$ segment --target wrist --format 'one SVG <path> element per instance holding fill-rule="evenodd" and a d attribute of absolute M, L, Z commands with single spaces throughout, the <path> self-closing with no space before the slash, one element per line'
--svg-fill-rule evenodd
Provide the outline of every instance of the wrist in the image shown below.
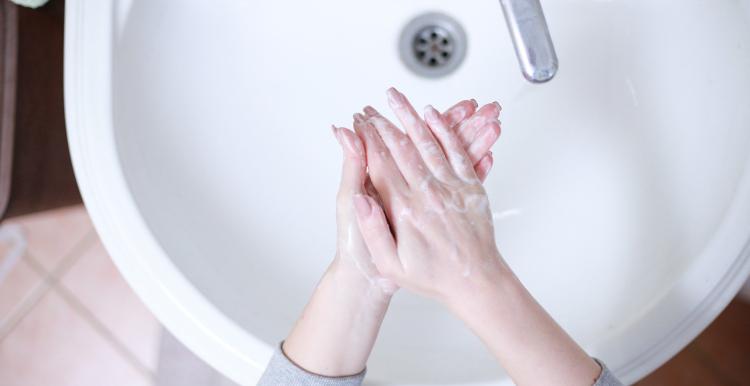
<path fill-rule="evenodd" d="M 305 309 L 284 343 L 284 351 L 288 358 L 307 371 L 330 377 L 351 375 L 363 371 L 389 304 L 391 296 L 374 287 L 364 276 L 349 267 L 337 257 L 324 273 Z"/>
<path fill-rule="evenodd" d="M 467 315 L 481 314 L 481 310 L 485 310 L 489 307 L 496 307 L 499 303 L 509 301 L 525 293 L 525 289 L 512 271 L 496 251 L 491 259 L 486 259 L 481 269 L 472 270 L 471 275 L 458 282 L 456 286 L 444 295 L 442 301 L 447 308 L 463 319 Z"/>
<path fill-rule="evenodd" d="M 506 264 L 502 263 L 498 269 L 467 285 L 453 296 L 449 298 L 448 307 L 460 319 L 481 339 L 506 370 L 516 384 L 588 384 L 599 375 L 600 368 L 565 332 L 532 296 Z"/>
<path fill-rule="evenodd" d="M 383 279 L 367 273 L 357 268 L 349 257 L 337 255 L 326 271 L 321 281 L 321 285 L 326 285 L 334 287 L 344 296 L 360 303 L 364 300 L 371 302 L 388 304 L 395 290 L 390 287 Z"/>

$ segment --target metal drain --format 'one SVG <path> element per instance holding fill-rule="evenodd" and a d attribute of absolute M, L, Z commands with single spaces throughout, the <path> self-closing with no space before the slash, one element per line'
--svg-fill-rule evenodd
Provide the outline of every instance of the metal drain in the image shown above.
<path fill-rule="evenodd" d="M 429 26 L 419 31 L 413 42 L 413 50 L 419 62 L 426 66 L 434 68 L 441 67 L 449 63 L 453 53 L 453 38 L 447 30 L 439 26 Z"/>
<path fill-rule="evenodd" d="M 410 21 L 405 27 L 400 37 L 399 48 L 401 58 L 404 63 L 412 72 L 424 77 L 434 78 L 446 76 L 456 70 L 463 61 L 467 48 L 467 41 L 465 32 L 459 23 L 449 16 L 438 13 L 427 13 L 419 16 Z"/>

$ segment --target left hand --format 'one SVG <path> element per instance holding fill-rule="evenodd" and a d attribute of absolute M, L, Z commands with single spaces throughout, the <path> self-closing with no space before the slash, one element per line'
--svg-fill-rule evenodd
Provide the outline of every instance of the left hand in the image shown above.
<path fill-rule="evenodd" d="M 337 198 L 337 246 L 336 257 L 332 266 L 335 270 L 354 280 L 364 279 L 383 296 L 388 297 L 399 288 L 394 282 L 383 277 L 373 263 L 372 257 L 359 230 L 352 200 L 355 195 L 366 194 L 378 200 L 379 196 L 373 187 L 370 177 L 367 173 L 367 163 L 365 149 L 359 136 L 349 129 L 333 127 L 333 132 L 342 147 L 344 158 L 341 182 Z M 484 181 L 493 163 L 493 157 L 489 150 L 499 136 L 500 128 L 498 120 L 499 106 L 492 104 L 484 106 L 478 110 L 475 101 L 464 100 L 456 104 L 441 115 L 450 129 L 461 139 L 461 143 L 470 158 L 477 176 Z M 372 107 L 367 107 L 364 112 L 371 121 L 381 119 Z"/>
<path fill-rule="evenodd" d="M 374 199 L 380 198 L 372 188 L 373 184 L 367 172 L 365 148 L 359 137 L 348 129 L 334 127 L 333 132 L 341 144 L 344 154 L 342 178 L 337 199 L 337 219 L 338 235 L 336 257 L 318 284 L 308 304 L 284 343 L 282 348 L 285 354 L 299 366 L 310 372 L 326 376 L 342 376 L 356 374 L 363 370 L 373 346 L 393 293 L 399 288 L 391 281 L 384 278 L 376 268 L 361 235 L 354 212 L 353 197 L 360 194 L 371 194 Z M 488 150 L 499 134 L 496 109 L 491 106 L 476 110 L 476 103 L 472 101 L 462 101 L 443 114 L 454 130 L 466 139 L 466 147 L 474 156 L 477 173 L 485 176 L 492 164 L 492 158 Z"/>
<path fill-rule="evenodd" d="M 373 109 L 368 109 L 369 118 L 356 116 L 355 127 L 365 143 L 367 160 L 372 181 L 383 200 L 379 202 L 369 195 L 361 193 L 353 197 L 360 228 L 378 271 L 385 278 L 416 292 L 442 300 L 466 288 L 468 283 L 500 271 L 502 264 L 495 243 L 493 225 L 487 197 L 468 152 L 457 134 L 439 113 L 430 106 L 426 109 L 424 121 L 402 94 L 393 89 L 389 91 L 389 102 L 396 115 L 407 130 L 407 135 Z"/>

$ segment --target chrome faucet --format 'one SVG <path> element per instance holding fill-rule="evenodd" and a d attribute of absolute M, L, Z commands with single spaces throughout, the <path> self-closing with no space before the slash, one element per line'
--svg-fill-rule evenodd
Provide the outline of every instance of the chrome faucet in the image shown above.
<path fill-rule="evenodd" d="M 542 83 L 551 80 L 556 74 L 558 67 L 558 61 L 541 5 L 539 0 L 500 0 L 511 37 L 522 72 L 525 78 L 532 83 Z"/>

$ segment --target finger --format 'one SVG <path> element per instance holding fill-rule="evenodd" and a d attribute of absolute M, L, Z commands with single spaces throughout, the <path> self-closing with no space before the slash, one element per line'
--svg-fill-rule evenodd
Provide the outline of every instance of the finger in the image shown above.
<path fill-rule="evenodd" d="M 407 135 L 371 106 L 366 106 L 364 110 L 367 117 L 367 121 L 375 127 L 383 140 L 384 144 L 388 147 L 407 183 L 412 186 L 419 184 L 427 178 L 431 176 L 426 166 L 413 142 Z"/>
<path fill-rule="evenodd" d="M 468 153 L 472 163 L 475 164 L 486 154 L 498 139 L 501 133 L 501 127 L 499 121 L 493 121 L 483 127 L 468 147 L 467 153 Z"/>
<path fill-rule="evenodd" d="M 426 124 L 416 112 L 411 104 L 404 95 L 399 92 L 394 88 L 390 88 L 387 92 L 390 107 L 394 112 L 412 140 L 428 168 L 437 179 L 445 181 L 456 178 L 442 150 Z"/>
<path fill-rule="evenodd" d="M 374 263 L 380 273 L 387 278 L 393 278 L 398 276 L 402 271 L 402 267 L 397 252 L 396 243 L 391 233 L 390 228 L 385 215 L 382 209 L 375 200 L 368 196 L 362 195 L 355 195 L 353 199 L 357 219 L 361 233 L 371 255 Z"/>
<path fill-rule="evenodd" d="M 343 158 L 342 175 L 339 190 L 339 195 L 349 195 L 362 192 L 364 187 L 364 183 L 366 176 L 366 163 L 364 147 L 359 138 L 351 131 L 345 128 L 338 128 L 334 126 L 332 130 L 342 149 L 344 157 Z"/>
<path fill-rule="evenodd" d="M 469 156 L 455 133 L 440 115 L 438 111 L 431 106 L 425 107 L 425 120 L 432 133 L 437 139 L 455 173 L 464 180 L 476 179 L 476 175 L 473 167 L 474 163 L 470 161 Z"/>
<path fill-rule="evenodd" d="M 473 143 L 480 130 L 486 125 L 497 121 L 501 109 L 499 104 L 496 102 L 482 106 L 473 116 L 459 124 L 457 131 L 458 136 L 466 147 Z"/>
<path fill-rule="evenodd" d="M 475 169 L 477 176 L 481 182 L 485 181 L 494 163 L 494 158 L 491 152 L 486 154 L 475 166 Z"/>
<path fill-rule="evenodd" d="M 377 116 L 382 116 L 374 107 L 367 105 L 369 106 L 365 106 L 363 110 L 365 114 L 366 117 L 369 118 Z"/>
<path fill-rule="evenodd" d="M 366 159 L 370 177 L 375 188 L 384 194 L 386 201 L 404 194 L 409 189 L 389 150 L 383 142 L 381 137 L 373 126 L 364 120 L 364 117 L 360 114 L 355 114 L 354 119 L 354 126 L 355 130 L 364 144 Z"/>
<path fill-rule="evenodd" d="M 447 124 L 451 129 L 455 129 L 458 125 L 466 119 L 470 117 L 475 113 L 478 106 L 476 100 L 472 99 L 470 100 L 464 100 L 459 102 L 444 112 L 442 115 L 445 120 Z"/>

